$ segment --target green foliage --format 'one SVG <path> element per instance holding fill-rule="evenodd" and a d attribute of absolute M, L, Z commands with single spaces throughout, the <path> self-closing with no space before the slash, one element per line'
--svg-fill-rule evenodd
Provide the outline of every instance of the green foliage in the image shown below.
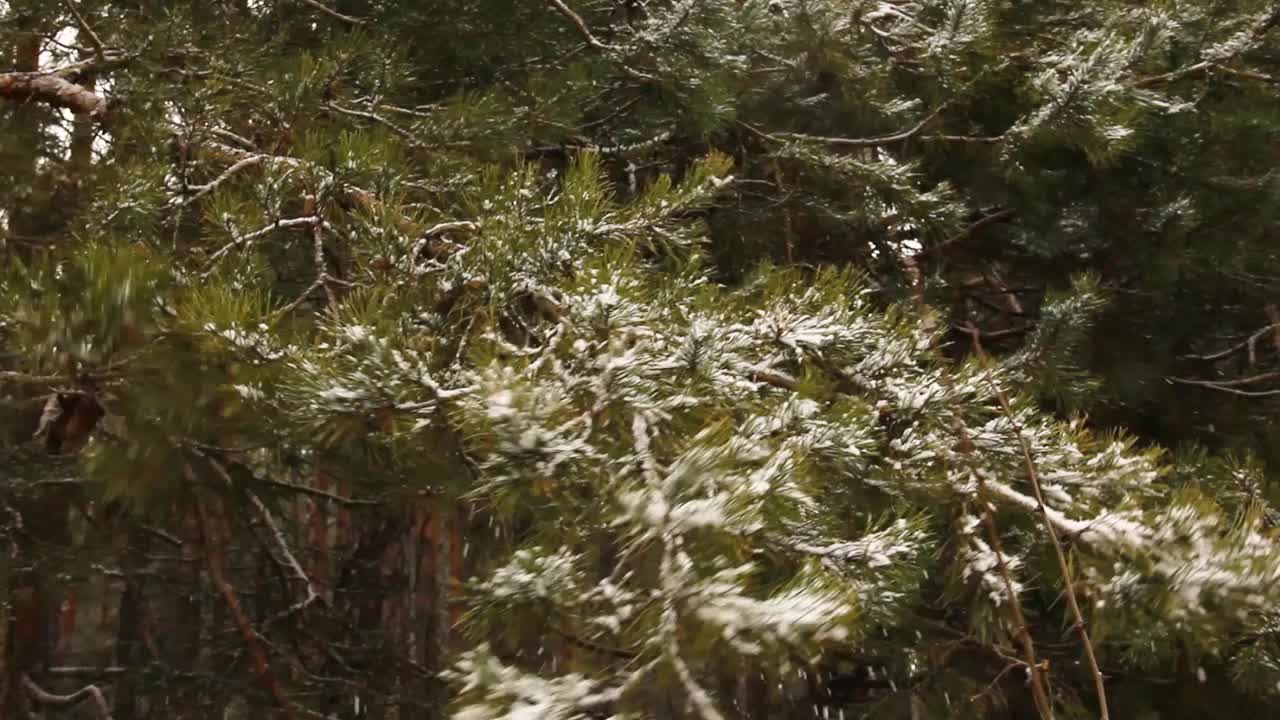
<path fill-rule="evenodd" d="M 1169 672 L 1229 708 L 1272 703 L 1280 681 L 1269 393 L 1276 363 L 1275 40 L 1276 10 L 1260 0 L 1176 3 L 943 0 L 871 3 L 728 0 L 632 3 L 330 2 L 8 3 L 0 11 L 1 74 L 27 62 L 33 37 L 46 71 L 111 100 L 105 117 L 64 114 L 67 95 L 0 98 L 0 366 L 3 535 L 16 557 L 49 576 L 127 575 L 133 614 L 200 641 L 136 653 L 111 693 L 120 717 L 140 717 L 139 707 L 289 703 L 301 714 L 490 717 L 965 717 L 1030 716 L 1022 632 L 1047 662 L 1058 716 L 1091 716 L 1097 702 L 1062 593 L 1078 596 L 1121 717 L 1169 707 L 1154 689 Z M 33 460 L 32 435 L 68 432 L 75 398 L 102 406 L 74 459 Z M 143 537 L 178 549 L 184 574 L 160 595 Z M 96 545 L 29 521 L 92 506 Z M 1071 577 L 1062 577 L 1044 522 L 1057 529 Z M 49 683 L 49 658 L 16 668 Z M 199 609 L 211 586 L 222 613 Z M 139 644 L 122 629 L 113 653 Z"/>

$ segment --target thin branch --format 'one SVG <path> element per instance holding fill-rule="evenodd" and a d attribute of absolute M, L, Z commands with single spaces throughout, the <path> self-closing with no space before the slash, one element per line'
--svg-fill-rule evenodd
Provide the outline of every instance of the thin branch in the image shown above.
<path fill-rule="evenodd" d="M 915 125 L 905 130 L 893 134 L 870 138 L 850 138 L 818 136 L 799 133 L 771 133 L 766 136 L 776 140 L 793 140 L 826 144 L 835 147 L 853 147 L 860 148 L 881 146 L 907 140 L 918 134 L 934 119 L 939 115 L 946 106 L 945 104 L 935 109 Z"/>
<path fill-rule="evenodd" d="M 371 191 L 343 182 L 323 167 L 295 157 L 280 155 L 263 155 L 263 163 L 287 168 L 304 169 L 319 176 L 321 182 L 335 188 L 340 188 L 338 198 L 344 203 L 344 207 L 355 207 L 373 214 L 381 212 L 393 220 L 402 233 L 407 236 L 415 236 L 421 231 L 416 222 L 406 216 L 397 208 L 385 204 Z M 258 153 L 220 142 L 205 142 L 200 145 L 201 150 L 211 157 L 234 163 Z M 311 220 L 303 221 L 299 219 L 298 224 L 308 224 Z"/>
<path fill-rule="evenodd" d="M 302 305 L 312 293 L 321 288 L 324 283 L 324 277 L 317 277 L 308 287 L 293 300 L 284 306 L 275 311 L 273 319 L 273 324 L 292 312 Z"/>
<path fill-rule="evenodd" d="M 352 498 L 348 498 L 315 488 L 283 481 L 267 479 L 258 479 L 263 483 L 271 486 L 321 499 L 345 506 L 376 506 L 386 504 L 382 501 Z"/>
<path fill-rule="evenodd" d="M 616 50 L 613 46 L 604 43 L 595 37 L 587 26 L 584 20 L 561 0 L 546 0 L 549 4 L 572 23 L 589 46 L 596 50 L 609 51 Z"/>
<path fill-rule="evenodd" d="M 920 140 L 924 141 L 951 142 L 961 144 L 997 144 L 1007 139 L 1007 135 L 981 136 L 958 135 L 946 134 L 929 134 L 920 136 Z"/>
<path fill-rule="evenodd" d="M 1055 523 L 1049 518 L 1030 444 L 1021 426 L 1016 422 L 1007 396 L 1004 391 L 993 384 L 993 388 L 1002 412 L 1011 425 L 1020 445 L 1025 470 L 1033 491 L 1038 510 L 1047 534 L 1053 546 L 1067 601 L 1074 620 L 1074 628 L 1078 635 L 1086 656 L 1094 683 L 1099 708 L 1100 720 L 1109 720 L 1109 712 L 1104 680 L 1079 602 L 1076 595 L 1070 569 Z M 976 333 L 973 345 L 980 358 L 985 354 Z"/>
<path fill-rule="evenodd" d="M 317 279 L 324 291 L 328 302 L 331 307 L 337 305 L 337 298 L 329 282 L 329 276 L 326 268 L 324 247 L 323 228 L 324 224 L 322 219 L 317 213 L 311 226 L 313 246 L 313 259 L 317 272 Z"/>
<path fill-rule="evenodd" d="M 677 654 L 670 655 L 670 661 L 681 683 L 685 688 L 688 698 L 703 720 L 724 720 L 724 717 L 715 706 L 706 691 L 697 682 L 685 661 Z"/>
<path fill-rule="evenodd" d="M 1259 339 L 1267 333 L 1280 328 L 1280 323 L 1273 323 L 1258 330 L 1251 335 L 1245 340 L 1220 352 L 1204 355 L 1184 355 L 1185 358 L 1197 360 L 1210 361 L 1222 359 L 1243 349 L 1253 347 Z"/>
<path fill-rule="evenodd" d="M 147 525 L 143 525 L 139 524 L 137 527 L 144 532 L 157 538 L 175 547 L 181 548 L 184 544 L 183 541 L 165 530 Z"/>
<path fill-rule="evenodd" d="M 975 702 L 979 699 L 991 693 L 1000 680 L 1003 678 L 1012 670 L 1019 667 L 1025 667 L 1025 663 L 1015 658 L 1004 667 L 992 680 L 985 689 L 971 697 L 969 702 Z"/>
<path fill-rule="evenodd" d="M 320 596 L 316 591 L 313 583 L 290 548 L 282 531 L 267 507 L 254 493 L 246 491 L 251 503 L 269 530 L 273 544 L 282 558 L 276 562 L 281 562 L 295 578 L 303 583 L 305 590 L 304 596 L 286 609 L 264 621 L 264 628 L 269 627 L 280 620 L 301 611 L 320 600 Z M 230 484 L 230 476 L 216 459 L 210 458 L 214 465 Z"/>
<path fill-rule="evenodd" d="M 232 241 L 213 253 L 207 262 L 208 271 L 225 255 L 251 241 L 269 234 L 277 229 L 309 226 L 324 222 L 321 218 L 314 216 L 280 219 L 258 230 L 239 236 L 235 236 Z"/>
<path fill-rule="evenodd" d="M 120 675 L 129 672 L 129 668 L 118 666 L 95 667 L 91 666 L 55 666 L 44 669 L 44 674 L 55 677 L 76 677 L 85 676 L 102 677 Z"/>
<path fill-rule="evenodd" d="M 1009 607 L 1016 627 L 1015 634 L 1023 653 L 1023 660 L 1028 671 L 1033 699 L 1041 720 L 1053 720 L 1054 714 L 1051 700 L 1047 688 L 1048 680 L 1047 665 L 1038 661 L 1030 631 L 1030 626 L 1024 614 L 1006 562 L 1000 535 L 995 520 L 991 505 L 982 497 L 986 495 L 986 484 L 982 474 L 975 474 L 978 480 L 983 513 L 982 521 L 987 531 L 990 547 L 996 558 L 997 568 L 1010 600 Z"/>
<path fill-rule="evenodd" d="M 479 225 L 471 221 L 451 221 L 439 223 L 424 231 L 424 237 L 434 237 L 443 233 L 455 231 L 461 231 L 474 232 L 479 229 Z"/>
<path fill-rule="evenodd" d="M 1232 386 L 1241 384 L 1241 381 L 1218 382 L 1175 377 L 1167 377 L 1169 381 L 1181 384 L 1203 387 L 1245 397 L 1268 397 L 1280 395 L 1280 389 L 1261 391 L 1242 390 Z M 1278 374 L 1268 374 L 1279 376 Z"/>
<path fill-rule="evenodd" d="M 250 655 L 256 674 L 287 720 L 293 720 L 295 715 L 292 706 L 271 669 L 268 657 L 250 620 L 244 611 L 237 592 L 226 578 L 223 569 L 225 559 L 223 550 L 212 533 L 212 524 L 203 502 L 197 494 L 194 501 L 199 528 L 204 547 L 209 578 L 221 596 L 239 630 L 246 649 Z M 182 470 L 194 489 L 200 484 L 190 464 L 184 461 Z"/>
<path fill-rule="evenodd" d="M 1210 384 L 1219 388 L 1236 387 L 1274 379 L 1280 378 L 1280 371 L 1268 372 L 1231 380 L 1215 381 L 1198 381 L 1176 378 L 1171 378 L 1172 380 L 1189 384 Z"/>
<path fill-rule="evenodd" d="M 583 18 L 575 12 L 561 0 L 546 0 L 556 11 L 570 21 L 576 28 L 588 46 L 598 51 L 606 53 L 619 53 L 619 48 L 602 42 L 591 32 Z M 656 80 L 655 76 L 639 71 L 616 59 L 615 61 L 629 77 L 646 82 L 652 82 Z"/>
<path fill-rule="evenodd" d="M 369 120 L 386 127 L 403 138 L 412 145 L 418 147 L 425 146 L 408 131 L 383 117 L 372 112 L 343 107 L 330 101 L 325 107 L 344 115 Z"/>
<path fill-rule="evenodd" d="M 208 133 L 225 141 L 234 143 L 241 146 L 244 151 L 257 152 L 257 146 L 251 140 L 225 129 L 212 127 L 205 129 Z"/>
<path fill-rule="evenodd" d="M 244 169 L 262 164 L 265 156 L 261 155 L 252 155 L 236 162 L 216 178 L 208 183 L 199 187 L 192 186 L 197 191 L 184 201 L 183 205 L 189 205 L 214 190 L 234 175 Z"/>
<path fill-rule="evenodd" d="M 112 720 L 109 706 L 102 691 L 94 684 L 87 685 L 72 693 L 64 695 L 54 694 L 39 687 L 27 674 L 22 674 L 22 683 L 29 696 L 36 702 L 42 705 L 49 705 L 63 707 L 76 705 L 87 699 L 91 699 L 100 717 L 104 720 Z"/>
<path fill-rule="evenodd" d="M 1210 69 L 1214 67 L 1214 63 L 1207 61 L 1201 61 L 1194 64 L 1168 72 L 1153 76 L 1138 79 L 1132 84 L 1136 87 L 1145 87 L 1174 81 L 1186 76 Z"/>
<path fill-rule="evenodd" d="M 938 252 L 950 246 L 967 239 L 983 228 L 1004 220 L 1013 216 L 1014 212 L 1009 209 L 1004 209 L 985 216 L 976 221 L 957 233 L 932 246 L 924 248 L 916 254 L 917 258 L 925 257 Z"/>
<path fill-rule="evenodd" d="M 305 4 L 310 6 L 320 11 L 324 14 L 349 24 L 356 25 L 363 25 L 368 22 L 366 20 L 343 14 L 325 5 L 317 0 L 300 0 Z"/>
<path fill-rule="evenodd" d="M 744 365 L 738 369 L 754 382 L 761 382 L 782 389 L 792 391 L 796 390 L 799 385 L 798 380 L 783 372 L 757 365 Z"/>
<path fill-rule="evenodd" d="M 75 0 L 65 0 L 66 5 L 72 14 L 76 22 L 78 27 L 87 37 L 98 61 L 103 63 L 106 59 L 106 52 L 102 41 L 90 26 L 86 20 L 76 7 Z"/>

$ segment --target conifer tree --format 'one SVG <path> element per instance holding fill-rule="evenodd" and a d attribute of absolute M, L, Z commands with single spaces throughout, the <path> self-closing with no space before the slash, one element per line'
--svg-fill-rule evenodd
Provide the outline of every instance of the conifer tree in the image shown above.
<path fill-rule="evenodd" d="M 571 2 L 11 0 L 0 3 L 0 403 L 0 584 L 5 610 L 0 717 L 51 716 L 72 706 L 98 717 L 554 718 L 1095 717 L 1267 707 L 1280 685 L 1274 611 L 1280 562 L 1263 461 L 1201 450 L 1172 453 L 1147 442 L 1198 440 L 1181 417 L 1145 423 L 1153 408 L 1212 413 L 1241 428 L 1255 410 L 1147 394 L 1168 373 L 1218 396 L 1267 383 L 1270 263 L 1274 5 L 1251 0 L 1211 3 L 750 0 Z M 1166 315 L 1130 316 L 1143 293 L 1172 298 Z M 1203 706 L 1154 689 L 1172 673 Z M 1138 342 L 1166 353 L 1156 362 L 1129 360 Z M 1221 446 L 1269 449 L 1236 431 Z M 1235 362 L 1241 377 L 1190 376 Z M 1129 434 L 1076 411 L 1134 422 Z M 1193 306 L 1209 295 L 1224 317 Z"/>

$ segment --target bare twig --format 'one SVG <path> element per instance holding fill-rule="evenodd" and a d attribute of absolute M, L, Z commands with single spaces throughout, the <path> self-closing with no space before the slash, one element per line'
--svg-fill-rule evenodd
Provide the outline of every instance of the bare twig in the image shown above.
<path fill-rule="evenodd" d="M 795 391 L 799 384 L 798 380 L 787 374 L 770 368 L 757 365 L 743 365 L 738 369 L 754 382 L 761 382 L 781 389 Z"/>
<path fill-rule="evenodd" d="M 1219 389 L 1223 388 L 1236 387 L 1280 378 L 1280 371 L 1273 371 L 1235 379 L 1218 381 L 1206 380 L 1200 381 L 1188 379 L 1176 378 L 1169 379 L 1186 384 L 1209 385 Z"/>
<path fill-rule="evenodd" d="M 22 385 L 50 385 L 63 383 L 67 383 L 70 378 L 66 375 L 31 375 L 14 371 L 0 371 L 0 383 L 9 382 L 7 383 Z"/>
<path fill-rule="evenodd" d="M 284 306 L 275 311 L 273 319 L 273 323 L 288 315 L 302 305 L 312 293 L 321 288 L 324 283 L 324 277 L 317 277 L 308 287 L 293 300 Z"/>
<path fill-rule="evenodd" d="M 46 668 L 43 672 L 49 676 L 58 677 L 81 677 L 86 676 L 101 677 L 122 675 L 129 672 L 129 668 L 118 666 L 106 666 L 102 667 L 86 666 L 55 666 Z"/>
<path fill-rule="evenodd" d="M 977 693 L 970 698 L 970 702 L 975 702 L 980 698 L 988 694 L 992 691 L 1002 678 L 1006 676 L 1010 671 L 1016 668 L 1025 666 L 1025 662 L 1015 659 L 1005 666 L 991 681 L 981 692 Z"/>
<path fill-rule="evenodd" d="M 944 142 L 949 142 L 961 144 L 997 144 L 1007 139 L 1007 134 L 988 136 L 982 136 L 939 134 L 933 134 L 921 135 L 919 139 L 923 141 Z"/>

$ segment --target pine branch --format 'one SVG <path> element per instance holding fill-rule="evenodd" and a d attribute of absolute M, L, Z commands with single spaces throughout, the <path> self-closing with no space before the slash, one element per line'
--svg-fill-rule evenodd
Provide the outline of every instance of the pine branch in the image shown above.
<path fill-rule="evenodd" d="M 1197 73 L 1212 70 L 1236 58 L 1255 47 L 1280 21 L 1280 4 L 1275 4 L 1247 33 L 1247 38 L 1243 41 L 1233 44 L 1229 51 L 1172 71 L 1157 75 L 1138 79 L 1133 82 L 1134 87 L 1144 87 L 1172 82 Z"/>
<path fill-rule="evenodd" d="M 65 384 L 69 382 L 70 378 L 66 375 L 32 375 L 15 371 L 0 371 L 0 383 L 6 382 L 18 385 L 48 385 Z"/>

